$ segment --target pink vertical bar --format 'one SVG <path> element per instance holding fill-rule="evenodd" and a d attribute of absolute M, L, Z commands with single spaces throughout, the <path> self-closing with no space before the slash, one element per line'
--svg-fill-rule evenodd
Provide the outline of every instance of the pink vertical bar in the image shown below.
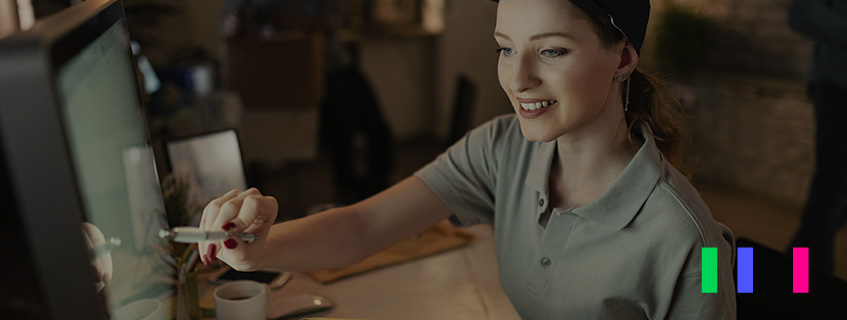
<path fill-rule="evenodd" d="M 793 247 L 793 293 L 808 293 L 809 289 L 808 276 L 809 278 L 808 253 L 808 248 L 804 247 Z"/>

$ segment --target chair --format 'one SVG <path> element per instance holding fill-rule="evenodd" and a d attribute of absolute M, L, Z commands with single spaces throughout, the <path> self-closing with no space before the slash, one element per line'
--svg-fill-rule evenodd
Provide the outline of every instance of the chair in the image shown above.
<path fill-rule="evenodd" d="M 448 146 L 453 144 L 463 137 L 470 129 L 471 123 L 471 117 L 475 108 L 477 89 L 467 76 L 461 74 L 458 78 L 456 88 L 454 99 L 453 112 L 448 140 Z"/>

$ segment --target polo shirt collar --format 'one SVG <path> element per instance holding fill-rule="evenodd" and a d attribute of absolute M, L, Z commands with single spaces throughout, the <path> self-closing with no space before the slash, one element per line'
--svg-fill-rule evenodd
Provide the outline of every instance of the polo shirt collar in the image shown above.
<path fill-rule="evenodd" d="M 630 162 L 610 188 L 596 200 L 586 206 L 573 209 L 572 212 L 582 217 L 608 226 L 618 230 L 623 229 L 635 216 L 649 196 L 663 173 L 664 159 L 661 153 L 656 146 L 653 138 L 646 127 L 642 125 L 641 133 L 645 141 L 636 153 Z M 547 183 L 556 146 L 555 140 L 550 142 L 542 143 L 535 151 L 525 183 L 528 186 L 543 194 L 547 194 Z"/>
<path fill-rule="evenodd" d="M 528 186 L 539 192 L 542 195 L 547 193 L 547 184 L 552 162 L 556 148 L 556 140 L 540 143 L 534 152 L 534 154 L 530 162 L 530 166 L 525 183 Z"/>

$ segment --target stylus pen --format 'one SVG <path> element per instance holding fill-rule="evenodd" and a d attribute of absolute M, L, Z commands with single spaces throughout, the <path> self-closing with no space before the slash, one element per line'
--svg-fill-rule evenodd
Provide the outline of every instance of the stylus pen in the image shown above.
<path fill-rule="evenodd" d="M 116 237 L 112 237 L 108 239 L 103 243 L 91 249 L 92 253 L 92 259 L 97 259 L 109 253 L 121 245 L 121 239 Z"/>
<path fill-rule="evenodd" d="M 251 233 L 245 232 L 210 231 L 205 231 L 196 227 L 176 227 L 169 230 L 163 229 L 159 231 L 159 236 L 164 239 L 167 239 L 174 242 L 187 243 L 197 243 L 201 241 L 221 241 L 230 238 L 239 238 L 246 242 L 251 242 L 255 240 L 255 235 Z"/>

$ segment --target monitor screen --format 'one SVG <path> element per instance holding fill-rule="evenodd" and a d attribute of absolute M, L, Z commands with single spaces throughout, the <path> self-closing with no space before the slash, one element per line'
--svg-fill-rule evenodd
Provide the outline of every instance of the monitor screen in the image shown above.
<path fill-rule="evenodd" d="M 163 203 L 122 6 L 119 0 L 88 0 L 38 21 L 30 31 L 0 40 L 0 134 L 4 187 L 10 210 L 16 217 L 28 252 L 44 318 L 106 318 L 120 313 L 121 308 L 140 301 L 155 302 L 166 318 L 174 318 L 175 275 L 168 245 L 158 237 L 158 231 L 167 226 Z"/>

